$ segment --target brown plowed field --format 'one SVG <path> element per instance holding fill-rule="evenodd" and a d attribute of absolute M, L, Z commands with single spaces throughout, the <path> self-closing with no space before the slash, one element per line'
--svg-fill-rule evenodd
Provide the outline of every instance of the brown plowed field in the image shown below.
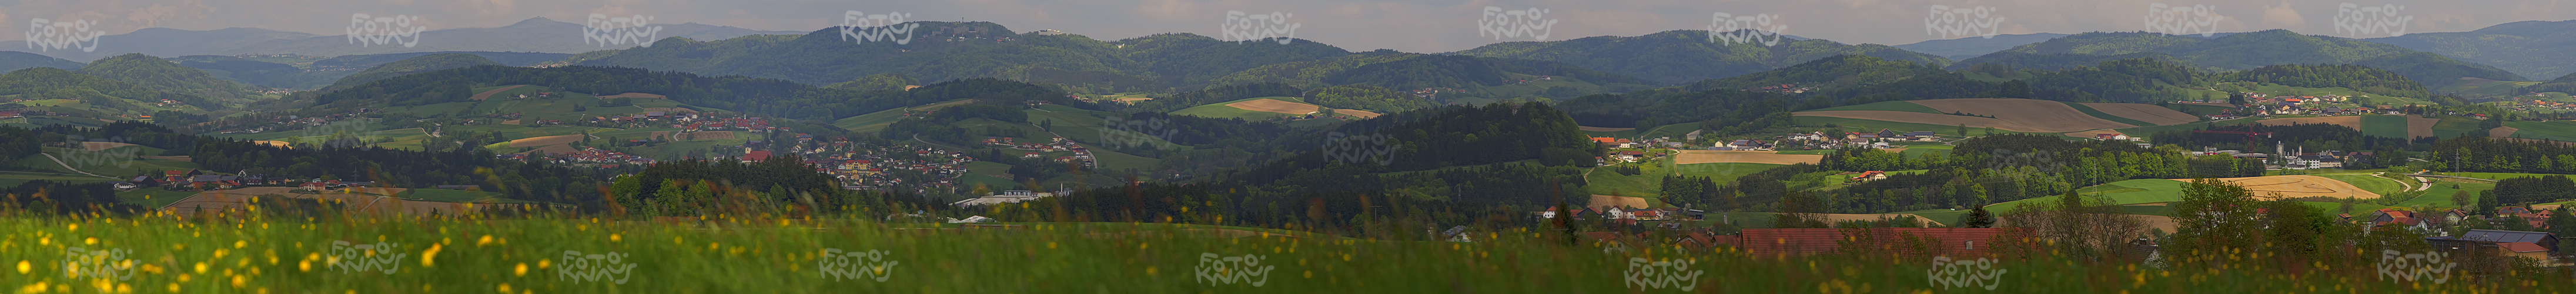
<path fill-rule="evenodd" d="M 1228 106 L 1247 110 L 1288 114 L 1298 115 L 1311 114 L 1316 113 L 1317 106 L 1309 104 L 1269 99 L 1257 99 L 1226 104 Z"/>
<path fill-rule="evenodd" d="M 2294 198 L 2322 196 L 2340 198 L 2374 199 L 2381 196 L 2359 188 L 2349 183 L 2324 177 L 2304 175 L 2287 175 L 2283 176 L 2249 177 L 2241 178 L 2220 178 L 2226 181 L 2246 188 L 2260 198 L 2273 198 L 2276 193 L 2279 197 Z M 2178 181 L 2191 181 L 2191 179 L 2174 179 Z"/>
<path fill-rule="evenodd" d="M 602 96 L 597 96 L 597 98 L 604 99 L 627 98 L 640 98 L 663 99 L 667 99 L 664 95 L 640 93 L 623 93 L 621 94 Z"/>
<path fill-rule="evenodd" d="M 1775 164 L 1817 163 L 1821 161 L 1822 155 L 1777 154 L 1771 151 L 1723 151 L 1701 150 L 1681 150 L 1676 157 L 1676 164 L 1725 163 L 1752 163 Z"/>
<path fill-rule="evenodd" d="M 535 147 L 553 145 L 559 145 L 571 143 L 579 141 L 583 135 L 561 135 L 557 136 L 552 136 L 536 137 L 513 140 L 509 142 L 511 147 Z"/>
<path fill-rule="evenodd" d="M 1652 206 L 1646 198 L 1638 197 L 1613 196 L 1607 195 L 1592 195 L 1591 201 L 1589 206 L 1597 210 L 1605 209 L 1615 206 L 1625 209 L 1630 208 L 1648 208 Z"/>
<path fill-rule="evenodd" d="M 495 89 L 476 94 L 468 98 L 471 100 L 485 100 L 489 98 L 489 96 L 505 91 L 525 86 L 526 85 L 515 85 Z"/>
<path fill-rule="evenodd" d="M 2500 127 L 2490 130 L 2488 137 L 2511 137 L 2512 133 L 2518 132 L 2518 128 L 2508 127 Z"/>
<path fill-rule="evenodd" d="M 2199 120 L 2197 116 L 2150 104 L 2122 103 L 2081 103 L 2084 105 L 2107 114 L 2160 125 L 2169 125 L 2193 122 Z"/>
<path fill-rule="evenodd" d="M 2030 127 L 2052 130 L 2067 128 L 2076 128 L 2071 130 L 2049 131 L 2034 130 L 2033 132 L 2062 132 L 2089 129 L 2104 129 L 2134 127 L 2128 124 L 2111 121 L 2092 116 L 2063 103 L 2054 101 L 2023 99 L 1975 98 L 1971 99 L 1946 99 L 1909 101 L 1945 112 L 1960 112 L 1993 117 L 2000 120 L 2016 123 Z"/>
<path fill-rule="evenodd" d="M 1351 116 L 1363 119 L 1367 119 L 1376 117 L 1383 114 L 1363 110 L 1351 109 L 1335 109 L 1334 112 L 1338 114 Z"/>
<path fill-rule="evenodd" d="M 135 146 L 136 144 L 113 142 L 83 142 L 82 148 L 87 151 L 99 151 L 114 148 L 128 146 Z"/>

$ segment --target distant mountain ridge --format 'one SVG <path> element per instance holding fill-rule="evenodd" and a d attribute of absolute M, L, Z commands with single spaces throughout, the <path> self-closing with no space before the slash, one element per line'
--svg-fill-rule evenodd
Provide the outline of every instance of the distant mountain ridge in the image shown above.
<path fill-rule="evenodd" d="M 2073 35 L 2016 47 L 1987 56 L 2016 56 L 2030 58 L 2067 54 L 2096 55 L 2126 55 L 2142 53 L 2158 53 L 2177 61 L 2209 71 L 2238 71 L 2273 65 L 2296 64 L 2358 64 L 2391 70 L 2432 87 L 2457 81 L 2461 76 L 2493 80 L 2523 81 L 2525 77 L 2487 65 L 2460 61 L 2439 55 L 2427 54 L 2397 46 L 2336 37 L 2305 35 L 2285 30 L 2267 30 L 2209 38 L 2142 32 L 2098 32 Z M 1971 60 L 1993 62 L 1994 58 L 1982 56 Z"/>
<path fill-rule="evenodd" d="M 1780 43 L 1767 45 L 1755 43 L 1714 42 L 1706 30 L 1674 30 L 1634 37 L 1598 36 L 1559 41 L 1495 43 L 1448 54 L 1561 62 L 1612 73 L 1636 77 L 1659 83 L 1675 84 L 1708 79 L 1730 77 L 1780 68 L 1837 55 L 1869 55 L 1886 59 L 1938 65 L 1951 62 L 1946 58 L 1883 45 L 1871 44 L 1850 45 L 1827 40 L 1784 37 Z"/>
<path fill-rule="evenodd" d="M 1963 60 L 1994 53 L 2023 45 L 2041 42 L 2070 35 L 2055 33 L 2037 33 L 2033 34 L 2014 34 L 1996 35 L 1990 38 L 1982 36 L 1940 40 L 1929 40 L 1915 43 L 1892 46 L 1902 49 L 1939 56 L 1955 60 Z"/>
<path fill-rule="evenodd" d="M 344 35 L 321 35 L 254 28 L 230 28 L 211 30 L 188 30 L 165 28 L 146 28 L 131 33 L 101 36 L 96 50 L 86 52 L 79 50 L 45 50 L 30 52 L 70 60 L 90 60 L 131 53 L 159 56 L 272 54 L 286 53 L 323 56 L 459 51 L 574 53 L 630 47 L 637 45 L 602 45 L 595 42 L 586 43 L 582 35 L 582 24 L 535 17 L 506 26 L 494 28 L 434 28 L 420 33 L 418 43 L 410 47 L 380 44 L 368 45 L 354 44 Z M 703 40 L 714 40 L 761 34 L 800 34 L 792 31 L 761 31 L 728 26 L 684 23 L 680 24 L 657 24 L 661 29 L 655 38 L 680 37 Z M 29 51 L 26 41 L 0 41 L 0 48 Z"/>
<path fill-rule="evenodd" d="M 2393 45 L 2421 51 L 2437 53 L 2451 58 L 2487 64 L 2535 79 L 2576 73 L 2576 20 L 2558 21 L 2525 21 L 2500 24 L 2466 32 L 2412 33 L 2404 36 L 2361 39 L 2367 41 Z"/>

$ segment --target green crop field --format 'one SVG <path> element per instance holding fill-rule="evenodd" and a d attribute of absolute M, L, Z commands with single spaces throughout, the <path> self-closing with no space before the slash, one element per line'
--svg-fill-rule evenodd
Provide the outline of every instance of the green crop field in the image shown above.
<path fill-rule="evenodd" d="M 1910 102 L 1902 101 L 1883 101 L 1872 103 L 1834 107 L 1821 109 L 1809 110 L 1810 111 L 1892 111 L 1926 113 L 1931 113 L 1938 114 L 1943 113 L 1936 109 Z"/>
<path fill-rule="evenodd" d="M 2169 179 L 2133 179 L 2078 189 L 2078 193 L 2088 201 L 2106 198 L 2115 205 L 2182 201 L 2181 194 L 2185 182 Z M 2012 210 L 2023 205 L 2056 203 L 2058 196 L 2047 196 L 1995 204 L 1985 207 L 1990 211 L 1999 212 Z"/>
<path fill-rule="evenodd" d="M 2558 141 L 2576 142 L 2576 121 L 2556 121 L 2544 122 L 2522 121 L 2512 121 L 2504 124 L 2517 130 L 2511 137 L 2551 140 Z"/>
<path fill-rule="evenodd" d="M 2405 186 L 2395 180 L 2375 176 L 2368 174 L 2315 174 L 2314 176 L 2323 177 L 2345 182 L 2367 191 L 2381 195 L 2390 195 L 2401 191 Z"/>
<path fill-rule="evenodd" d="M 2411 127 L 2405 116 L 2376 115 L 2361 115 L 2362 128 L 2358 130 L 2366 135 L 2393 138 L 2409 138 L 2409 131 Z"/>

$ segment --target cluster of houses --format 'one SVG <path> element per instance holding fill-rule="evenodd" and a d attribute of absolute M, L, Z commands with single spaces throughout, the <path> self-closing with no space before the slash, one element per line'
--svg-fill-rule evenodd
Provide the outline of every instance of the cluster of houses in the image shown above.
<path fill-rule="evenodd" d="M 323 189 L 342 187 L 374 185 L 374 182 L 366 182 L 313 179 L 309 180 L 300 180 L 256 174 L 242 175 L 231 175 L 211 174 L 203 171 L 191 169 L 192 170 L 168 170 L 158 175 L 143 175 L 112 184 L 112 188 L 120 190 L 130 190 L 148 187 L 157 187 L 174 190 L 186 189 L 203 190 L 229 189 L 246 186 L 270 186 L 296 184 L 300 187 L 316 187 Z"/>
<path fill-rule="evenodd" d="M 1436 98 L 1437 95 L 1442 92 L 1463 93 L 1464 91 L 1456 88 L 1436 87 L 1427 87 L 1408 91 L 1417 98 L 1428 99 Z"/>
<path fill-rule="evenodd" d="M 836 154 L 827 153 L 820 159 L 806 160 L 818 167 L 817 172 L 827 173 L 842 181 L 845 189 L 859 190 L 886 189 L 899 185 L 941 186 L 952 187 L 956 184 L 956 178 L 969 172 L 965 165 L 976 160 L 962 153 L 921 146 L 892 145 L 876 147 L 868 152 L 847 151 Z M 927 178 L 917 180 L 908 180 L 893 176 L 888 171 L 905 170 L 918 172 Z M 901 158 L 884 155 L 907 153 L 914 155 Z M 767 151 L 753 151 L 765 155 Z"/>
<path fill-rule="evenodd" d="M 2522 227 L 2534 230 L 2546 230 L 2550 216 L 2529 207 L 2509 206 L 2499 207 L 2494 215 L 2485 215 L 2454 209 L 2433 214 L 2390 208 L 2377 210 L 2357 219 L 2351 214 L 2338 215 L 2346 221 L 2361 221 L 2373 227 L 2393 227 L 2411 230 L 2427 236 L 2426 241 L 2440 249 L 2482 251 L 2486 254 L 2547 260 L 2551 253 L 2560 250 L 2559 236 L 2545 232 L 2498 230 L 2469 230 L 2457 236 L 2453 236 L 2443 228 L 2481 222 L 2496 227 Z"/>
<path fill-rule="evenodd" d="M 1808 92 L 1816 89 L 1816 86 L 1805 86 L 1793 84 L 1780 84 L 1778 85 L 1757 87 L 1747 90 L 1755 92 L 1767 92 L 1795 94 Z"/>
<path fill-rule="evenodd" d="M 999 204 L 1016 203 L 1061 195 L 1067 195 L 1071 191 L 1045 192 L 1035 192 L 1023 190 L 1009 190 L 997 192 L 988 196 L 963 200 L 951 203 L 952 206 L 961 207 L 968 207 Z"/>
<path fill-rule="evenodd" d="M 1039 159 L 1045 158 L 1047 152 L 1068 152 L 1073 154 L 1069 156 L 1058 156 L 1049 160 L 1060 162 L 1077 162 L 1088 165 L 1093 163 L 1094 158 L 1087 148 L 1059 136 L 1047 142 L 1018 142 L 1012 137 L 988 137 L 982 140 L 981 144 L 1009 149 L 1035 151 L 1022 153 L 1022 158 Z"/>
<path fill-rule="evenodd" d="M 2258 115 L 2313 115 L 2328 116 L 2378 114 L 2399 115 L 2397 110 L 2390 106 L 2366 107 L 2350 107 L 2328 106 L 2321 104 L 2331 102 L 2346 102 L 2353 97 L 2340 95 L 2308 96 L 2272 96 L 2256 93 L 2244 93 L 2247 97 L 2247 107 L 2251 108 Z M 2234 117 L 2222 116 L 2213 116 L 2212 119 L 2226 119 Z"/>
<path fill-rule="evenodd" d="M 274 128 L 282 128 L 299 125 L 310 126 L 317 126 L 326 125 L 338 121 L 357 118 L 361 114 L 382 111 L 378 109 L 364 108 L 358 108 L 352 112 L 331 114 L 322 116 L 307 117 L 295 115 L 289 115 L 282 117 L 272 118 L 270 122 L 257 126 L 224 130 L 219 133 L 226 134 L 253 134 L 265 132 Z"/>
<path fill-rule="evenodd" d="M 740 130 L 755 133 L 764 133 L 793 131 L 787 127 L 772 127 L 765 118 L 757 117 L 736 117 L 729 118 L 708 119 L 704 121 L 684 120 L 685 123 L 675 123 L 671 126 L 681 128 L 684 132 L 705 131 L 721 131 Z M 647 112 L 648 115 L 660 112 Z M 680 114 L 692 114 L 684 112 Z"/>
<path fill-rule="evenodd" d="M 652 158 L 636 155 L 627 154 L 616 151 L 584 146 L 581 150 L 572 153 L 550 154 L 545 160 L 551 163 L 566 166 L 600 168 L 616 168 L 626 165 L 648 165 L 656 161 Z M 526 162 L 529 154 L 505 154 L 497 156 L 501 158 Z"/>

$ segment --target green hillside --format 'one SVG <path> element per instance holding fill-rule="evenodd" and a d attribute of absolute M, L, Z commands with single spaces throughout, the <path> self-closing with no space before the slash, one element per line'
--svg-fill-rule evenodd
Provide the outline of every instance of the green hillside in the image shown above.
<path fill-rule="evenodd" d="M 1674 30 L 1632 37 L 1598 36 L 1559 41 L 1496 43 L 1454 53 L 1458 55 L 1554 61 L 1624 75 L 1644 78 L 1657 83 L 1669 84 L 1730 77 L 1766 71 L 1837 55 L 1866 55 L 1927 65 L 1944 65 L 1949 59 L 1876 44 L 1850 45 L 1821 39 L 1799 40 L 1781 39 L 1780 43 L 1768 45 L 1746 42 L 1712 42 L 1708 30 Z"/>
<path fill-rule="evenodd" d="M 332 83 L 329 89 L 343 89 L 370 82 L 408 74 L 481 65 L 501 65 L 501 64 L 477 55 L 457 53 L 423 55 L 383 64 L 350 75 Z"/>

